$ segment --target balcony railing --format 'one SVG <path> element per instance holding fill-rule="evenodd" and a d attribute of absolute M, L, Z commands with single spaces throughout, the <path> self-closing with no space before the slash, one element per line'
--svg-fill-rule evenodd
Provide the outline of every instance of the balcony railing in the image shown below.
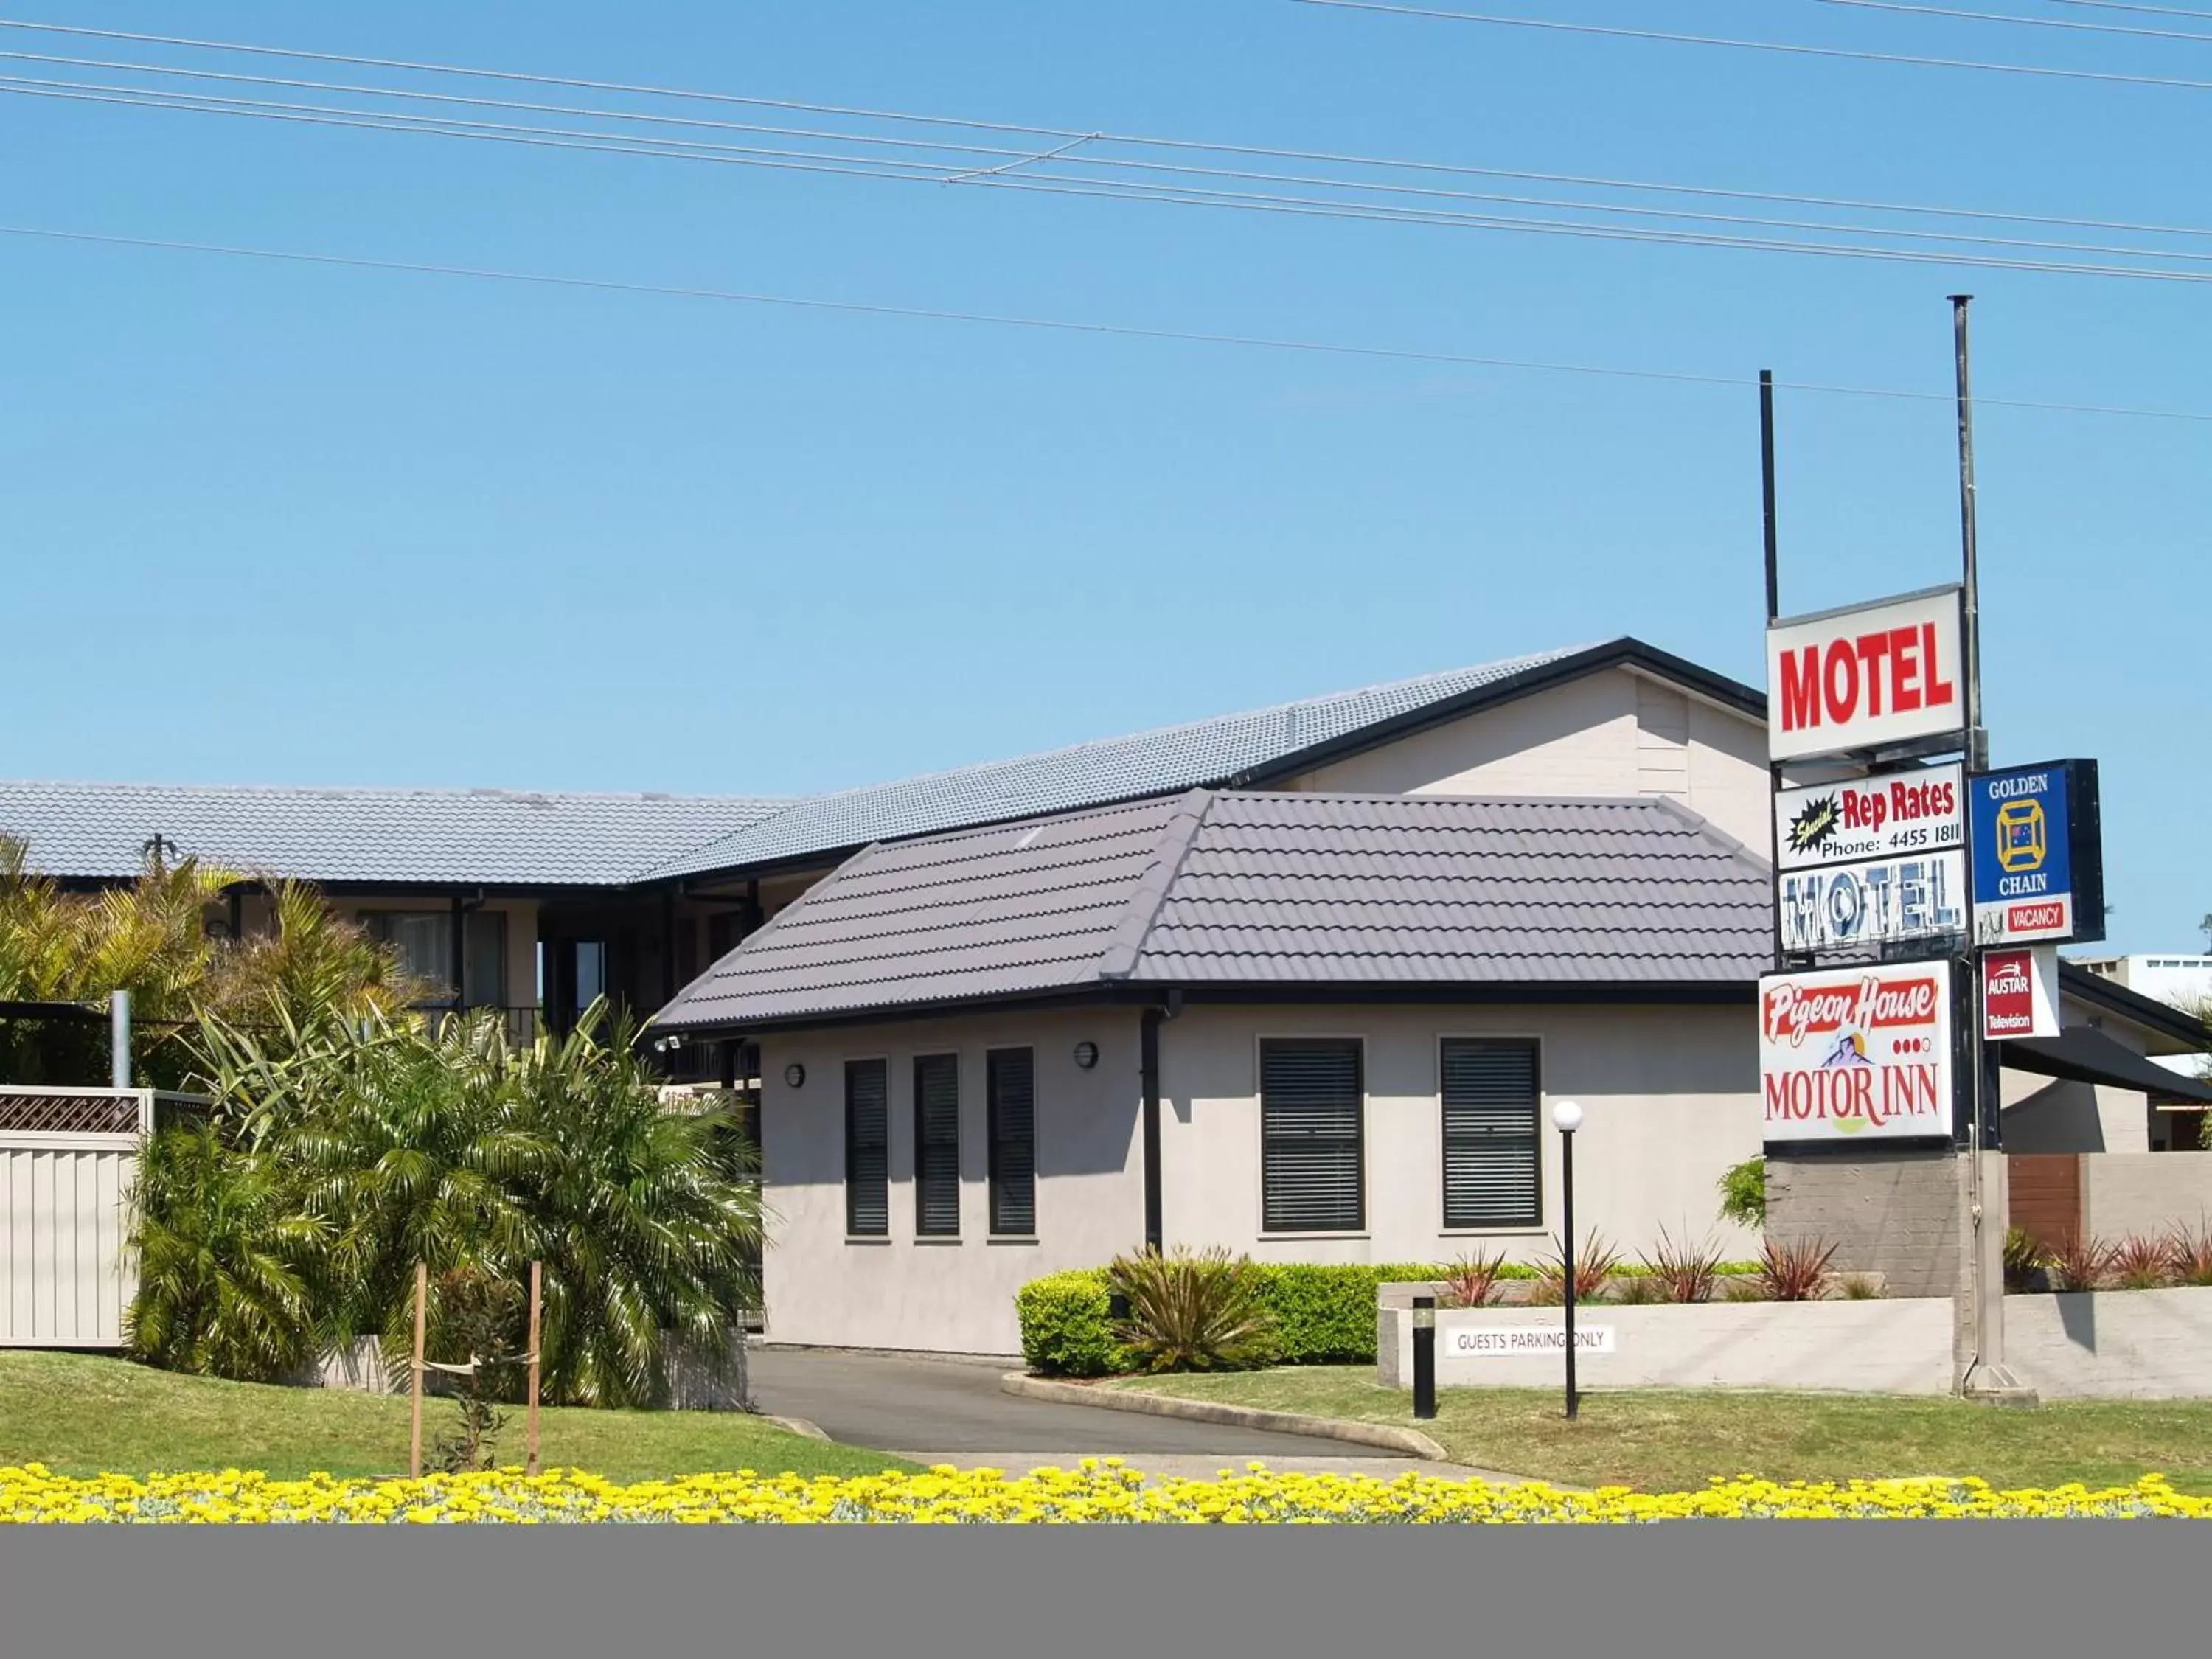
<path fill-rule="evenodd" d="M 544 1027 L 541 1010 L 534 1006 L 499 1007 L 496 1011 L 501 1015 L 508 1046 L 520 1048 L 531 1046 Z M 493 1006 L 477 1005 L 456 1010 L 447 1004 L 422 1005 L 417 1009 L 425 1020 L 426 1027 L 434 1036 L 447 1020 L 459 1014 L 464 1017 L 480 1015 Z"/>

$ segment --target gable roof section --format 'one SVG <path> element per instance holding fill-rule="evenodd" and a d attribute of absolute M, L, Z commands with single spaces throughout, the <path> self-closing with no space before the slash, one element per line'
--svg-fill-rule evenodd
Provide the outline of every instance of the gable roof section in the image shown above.
<path fill-rule="evenodd" d="M 694 876 L 845 854 L 870 843 L 1162 795 L 1186 789 L 1274 782 L 1420 728 L 1605 668 L 1631 665 L 1674 681 L 1758 720 L 1765 720 L 1764 695 L 1631 638 L 1597 645 L 1559 649 L 1015 758 L 817 797 L 647 872 L 647 879 Z"/>
<path fill-rule="evenodd" d="M 1184 795 L 867 848 L 811 890 L 679 994 L 653 1022 L 670 1032 L 795 1025 L 1023 997 L 1111 994 L 1123 988 L 1535 987 L 1641 989 L 1748 987 L 1766 965 L 1771 944 L 1766 866 L 1685 809 L 1656 799 L 1552 801 L 1200 791 Z"/>
<path fill-rule="evenodd" d="M 629 881 L 643 867 L 769 817 L 786 803 L 750 798 L 469 790 L 178 786 L 0 781 L 0 832 L 28 842 L 32 868 L 63 878 L 116 879 L 137 873 L 149 841 L 157 834 L 205 862 L 319 882 L 507 885 L 612 885 Z"/>

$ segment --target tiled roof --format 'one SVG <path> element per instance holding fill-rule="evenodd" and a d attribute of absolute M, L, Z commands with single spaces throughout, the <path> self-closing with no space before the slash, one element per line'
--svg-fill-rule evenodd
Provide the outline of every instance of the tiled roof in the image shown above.
<path fill-rule="evenodd" d="M 60 878 L 115 878 L 137 873 L 149 839 L 161 835 L 182 854 L 246 871 L 324 882 L 407 882 L 550 885 L 621 884 L 647 866 L 782 811 L 784 802 L 736 797 L 383 788 L 216 787 L 0 781 L 0 832 L 28 842 L 32 868 Z"/>
<path fill-rule="evenodd" d="M 770 819 L 687 853 L 649 873 L 654 877 L 691 875 L 845 851 L 878 842 L 1238 781 L 1244 775 L 1370 727 L 1442 706 L 1598 647 L 1571 647 L 1032 755 L 811 798 Z"/>
<path fill-rule="evenodd" d="M 1763 861 L 1679 805 L 1661 799 L 1520 800 L 1195 790 L 1171 798 L 876 847 L 854 857 L 684 991 L 654 1021 L 663 1030 L 739 1028 L 1120 986 L 1607 986 L 1623 989 L 1750 985 L 1769 962 L 1768 872 Z"/>

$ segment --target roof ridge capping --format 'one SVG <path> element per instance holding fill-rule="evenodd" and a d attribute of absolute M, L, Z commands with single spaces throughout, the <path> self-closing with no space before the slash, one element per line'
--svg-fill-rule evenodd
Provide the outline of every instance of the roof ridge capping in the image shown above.
<path fill-rule="evenodd" d="M 1214 799 L 1209 791 L 1194 787 L 1183 796 L 1163 827 L 1152 859 L 1130 894 L 1128 903 L 1101 955 L 1097 974 L 1104 981 L 1126 981 L 1133 972 L 1146 941 Z"/>
<path fill-rule="evenodd" d="M 1756 870 L 1763 877 L 1771 877 L 1773 868 L 1771 860 L 1740 840 L 1726 833 L 1708 818 L 1668 796 L 1656 795 L 1639 798 L 1651 801 Z"/>

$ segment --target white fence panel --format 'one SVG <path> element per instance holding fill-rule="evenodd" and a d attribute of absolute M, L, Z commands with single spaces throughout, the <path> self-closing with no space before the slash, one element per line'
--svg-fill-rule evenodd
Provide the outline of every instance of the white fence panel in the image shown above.
<path fill-rule="evenodd" d="M 123 1315 L 136 1292 L 136 1272 L 126 1249 L 126 1206 L 140 1135 L 152 1123 L 153 1091 L 0 1086 L 0 1347 L 111 1348 L 123 1345 Z"/>

